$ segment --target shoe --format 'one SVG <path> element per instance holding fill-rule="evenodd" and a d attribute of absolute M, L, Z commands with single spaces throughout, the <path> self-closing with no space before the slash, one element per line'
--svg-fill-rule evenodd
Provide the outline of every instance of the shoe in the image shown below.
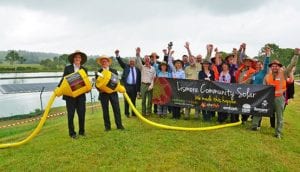
<path fill-rule="evenodd" d="M 116 128 L 119 130 L 124 130 L 125 129 L 122 125 L 121 127 Z"/>
<path fill-rule="evenodd" d="M 280 134 L 276 134 L 274 135 L 277 139 L 281 139 L 282 138 Z"/>
<path fill-rule="evenodd" d="M 129 118 L 130 118 L 129 114 L 125 114 L 126 117 Z"/>
<path fill-rule="evenodd" d="M 252 127 L 251 130 L 254 131 L 258 131 L 258 127 Z"/>
<path fill-rule="evenodd" d="M 103 131 L 107 132 L 111 130 L 110 128 L 105 128 L 105 130 Z"/>
<path fill-rule="evenodd" d="M 72 139 L 77 139 L 77 138 L 76 134 L 74 134 L 70 136 Z"/>
<path fill-rule="evenodd" d="M 80 136 L 86 136 L 85 133 L 79 133 Z"/>

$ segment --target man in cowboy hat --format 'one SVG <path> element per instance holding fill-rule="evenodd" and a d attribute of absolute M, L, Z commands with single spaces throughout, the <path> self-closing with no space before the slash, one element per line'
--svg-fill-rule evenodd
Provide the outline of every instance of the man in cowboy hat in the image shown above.
<path fill-rule="evenodd" d="M 123 71 L 121 79 L 122 84 L 125 86 L 126 90 L 127 93 L 131 100 L 134 105 L 136 105 L 136 101 L 137 93 L 140 92 L 141 80 L 141 74 L 140 70 L 136 67 L 135 66 L 135 61 L 136 59 L 131 57 L 129 60 L 129 63 L 127 64 L 122 60 L 119 54 L 119 50 L 116 50 L 115 52 L 116 58 L 120 65 L 123 69 Z M 129 105 L 128 103 L 124 98 L 125 114 L 128 118 L 129 116 Z M 136 116 L 134 112 L 132 110 L 132 116 Z"/>
<path fill-rule="evenodd" d="M 293 67 L 296 66 L 300 52 L 300 48 L 296 48 L 292 59 L 291 62 L 286 69 L 282 69 L 282 64 L 277 60 L 271 61 L 273 62 L 269 64 L 270 69 L 271 67 L 271 73 L 267 74 L 264 80 L 265 84 L 267 85 L 271 85 L 275 87 L 275 91 L 274 108 L 276 121 L 275 132 L 275 137 L 281 139 L 283 124 L 283 118 L 284 106 L 285 102 L 284 100 L 284 96 L 283 96 L 286 90 L 286 80 Z"/>
<path fill-rule="evenodd" d="M 101 90 L 97 90 L 99 91 L 99 95 L 98 99 L 100 100 L 102 107 L 104 124 L 105 126 L 105 131 L 110 131 L 111 129 L 111 124 L 109 116 L 109 100 L 111 104 L 113 109 L 115 121 L 115 123 L 117 127 L 117 129 L 122 130 L 124 130 L 121 119 L 119 101 L 118 94 L 117 92 L 109 93 L 102 92 Z M 96 62 L 102 67 L 97 71 L 101 73 L 104 70 L 109 70 L 113 74 L 118 75 L 117 70 L 114 69 L 109 67 L 111 65 L 112 61 L 113 60 L 109 57 L 105 55 L 103 55 L 96 59 Z M 98 76 L 96 73 L 96 78 L 97 80 Z"/>
<path fill-rule="evenodd" d="M 68 117 L 68 122 L 69 136 L 74 139 L 77 138 L 76 131 L 75 133 L 74 126 L 74 122 L 73 122 L 75 111 L 76 110 L 77 112 L 79 124 L 79 135 L 84 136 L 85 134 L 85 116 L 86 106 L 85 101 L 86 103 L 86 98 L 85 94 L 83 94 L 75 98 L 67 96 L 64 95 L 62 99 L 66 101 L 66 105 Z M 84 53 L 80 51 L 75 51 L 75 52 L 69 55 L 68 58 L 70 65 L 66 66 L 64 70 L 63 77 L 72 73 L 76 72 L 80 69 L 84 69 L 84 70 L 87 74 L 87 69 L 82 66 L 87 60 L 87 55 Z M 63 80 L 61 80 L 58 86 L 60 86 L 62 81 Z"/>

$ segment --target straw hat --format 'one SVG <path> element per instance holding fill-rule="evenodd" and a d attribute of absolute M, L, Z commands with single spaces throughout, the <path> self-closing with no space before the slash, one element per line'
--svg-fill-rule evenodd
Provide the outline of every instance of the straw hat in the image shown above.
<path fill-rule="evenodd" d="M 277 60 L 273 60 L 272 63 L 269 64 L 269 68 L 270 67 L 274 64 L 278 65 L 280 67 L 284 66 Z"/>
<path fill-rule="evenodd" d="M 159 56 L 156 54 L 158 53 L 152 52 L 150 56 L 150 58 L 153 58 L 153 56 L 156 56 L 157 59 L 159 59 Z"/>
<path fill-rule="evenodd" d="M 108 56 L 106 55 L 102 55 L 96 59 L 96 62 L 101 65 L 101 61 L 104 59 L 107 59 L 109 62 L 110 65 L 112 63 L 112 59 Z"/>
<path fill-rule="evenodd" d="M 182 67 L 184 67 L 184 62 L 181 60 L 178 59 L 174 61 L 173 64 L 175 65 L 177 63 L 181 63 Z"/>
<path fill-rule="evenodd" d="M 68 56 L 68 59 L 71 64 L 73 64 L 75 55 L 78 54 L 82 55 L 81 56 L 81 65 L 85 63 L 87 60 L 87 55 L 84 53 L 78 50 L 76 50 L 76 51 Z"/>

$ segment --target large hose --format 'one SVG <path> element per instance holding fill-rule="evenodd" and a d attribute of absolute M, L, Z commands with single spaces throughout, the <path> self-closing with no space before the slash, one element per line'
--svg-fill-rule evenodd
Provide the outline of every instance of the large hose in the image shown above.
<path fill-rule="evenodd" d="M 13 143 L 0 144 L 0 148 L 5 148 L 18 146 L 26 143 L 33 139 L 40 131 L 42 128 L 46 120 L 51 107 L 56 97 L 56 95 L 54 91 L 52 95 L 51 94 L 50 100 L 49 100 L 46 108 L 40 121 L 38 125 L 34 130 L 28 137 L 21 141 Z"/>
<path fill-rule="evenodd" d="M 173 130 L 192 131 L 200 131 L 217 129 L 234 126 L 240 125 L 242 123 L 240 122 L 232 123 L 228 124 L 218 125 L 216 126 L 202 127 L 195 128 L 183 127 L 170 126 L 157 123 L 149 120 L 145 118 L 140 114 L 131 101 L 129 97 L 126 92 L 122 94 L 124 95 L 124 96 L 127 101 L 132 109 L 138 117 L 140 119 L 144 122 L 153 126 L 160 128 Z M 33 139 L 40 131 L 42 128 L 46 120 L 51 107 L 56 97 L 56 95 L 54 91 L 53 94 L 51 96 L 46 108 L 40 121 L 38 125 L 34 130 L 28 137 L 21 141 L 13 143 L 0 144 L 0 149 L 3 148 L 13 147 L 21 145 L 26 143 Z"/>
<path fill-rule="evenodd" d="M 131 101 L 129 97 L 126 92 L 122 94 L 124 95 L 124 96 L 127 101 L 132 109 L 139 119 L 140 119 L 144 122 L 153 126 L 160 128 L 174 130 L 191 131 L 198 131 L 211 130 L 223 128 L 228 127 L 236 126 L 241 124 L 241 122 L 240 121 L 235 123 L 224 124 L 215 126 L 203 127 L 194 128 L 186 127 L 182 127 L 170 126 L 157 123 L 149 120 L 142 116 L 135 107 Z"/>

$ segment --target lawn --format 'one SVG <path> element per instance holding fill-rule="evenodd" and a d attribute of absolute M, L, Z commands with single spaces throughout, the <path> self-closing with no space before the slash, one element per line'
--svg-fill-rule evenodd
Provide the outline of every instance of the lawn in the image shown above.
<path fill-rule="evenodd" d="M 81 137 L 75 141 L 68 137 L 66 115 L 47 120 L 45 125 L 37 137 L 27 144 L 14 148 L 0 149 L 0 171 L 299 171 L 300 167 L 300 99 L 299 86 L 297 86 L 295 98 L 288 106 L 285 112 L 284 132 L 283 139 L 279 140 L 273 137 L 274 129 L 270 128 L 268 118 L 264 118 L 261 130 L 256 132 L 250 131 L 251 121 L 245 125 L 209 131 L 174 131 L 161 129 L 150 126 L 133 117 L 127 119 L 123 113 L 122 117 L 125 131 L 116 130 L 113 115 L 111 118 L 113 130 L 105 133 L 101 110 L 98 106 L 93 114 L 89 108 L 86 117 L 86 137 Z M 30 123 L 8 128 L 0 129 L 0 143 L 14 142 L 26 137 L 35 127 L 38 123 Z M 160 123 L 178 126 L 197 127 L 215 125 L 217 123 L 205 123 L 195 120 L 183 120 L 161 119 L 153 115 L 149 119 Z M 121 111 L 123 112 L 123 101 L 121 101 Z M 77 129 L 77 119 L 75 125 Z M 0 121 L 0 126 L 4 123 Z"/>

